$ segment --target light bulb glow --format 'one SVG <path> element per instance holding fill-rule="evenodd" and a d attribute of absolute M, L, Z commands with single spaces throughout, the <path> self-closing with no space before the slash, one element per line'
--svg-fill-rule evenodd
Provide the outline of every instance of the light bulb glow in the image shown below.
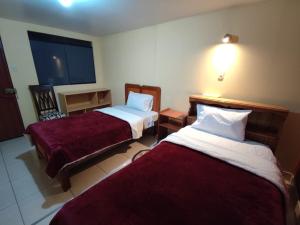
<path fill-rule="evenodd" d="M 235 45 L 231 44 L 221 44 L 216 47 L 215 52 L 213 58 L 213 65 L 218 75 L 224 76 L 220 78 L 224 79 L 223 78 L 226 73 L 235 62 L 237 57 L 237 50 Z"/>
<path fill-rule="evenodd" d="M 72 6 L 74 0 L 58 0 L 61 5 L 65 7 L 69 7 Z"/>
<path fill-rule="evenodd" d="M 222 41 L 224 43 L 229 43 L 230 39 L 228 36 L 227 36 L 223 38 Z"/>

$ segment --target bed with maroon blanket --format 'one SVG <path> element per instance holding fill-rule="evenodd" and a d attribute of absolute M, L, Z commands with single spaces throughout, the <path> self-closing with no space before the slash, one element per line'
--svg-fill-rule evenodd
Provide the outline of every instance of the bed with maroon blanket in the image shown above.
<path fill-rule="evenodd" d="M 164 141 L 148 153 L 121 170 L 100 182 L 79 196 L 64 205 L 51 221 L 50 225 L 151 225 L 155 224 L 168 225 L 228 225 L 285 225 L 285 219 L 284 194 L 277 185 L 262 177 L 225 161 L 185 146 Z M 220 141 L 220 147 L 225 143 Z"/>
<path fill-rule="evenodd" d="M 43 149 L 43 154 L 46 158 L 48 162 L 46 169 L 47 174 L 51 177 L 55 177 L 62 168 L 67 164 L 73 162 L 104 148 L 130 140 L 132 137 L 132 133 L 130 125 L 125 121 L 110 115 L 99 112 L 89 112 L 84 114 L 75 116 L 71 116 L 60 119 L 41 122 L 36 123 L 31 125 L 26 129 L 26 133 L 30 135 L 35 142 Z"/>

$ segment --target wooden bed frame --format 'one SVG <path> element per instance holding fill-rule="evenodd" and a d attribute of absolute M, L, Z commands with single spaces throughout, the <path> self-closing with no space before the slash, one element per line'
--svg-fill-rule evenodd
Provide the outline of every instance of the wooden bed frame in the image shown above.
<path fill-rule="evenodd" d="M 246 129 L 246 139 L 256 141 L 264 144 L 269 146 L 274 153 L 277 147 L 283 125 L 289 113 L 288 109 L 282 107 L 271 105 L 250 102 L 221 98 L 210 97 L 198 95 L 194 95 L 189 97 L 190 107 L 187 122 L 188 124 L 192 124 L 196 120 L 197 110 L 196 108 L 197 104 L 201 104 L 215 106 L 223 108 L 242 109 L 249 109 L 253 112 L 249 115 Z"/>
<path fill-rule="evenodd" d="M 61 184 L 63 191 L 67 191 L 71 187 L 70 178 L 79 169 L 84 165 L 87 165 L 98 159 L 106 154 L 106 153 L 123 145 L 128 145 L 134 141 L 133 139 L 118 143 L 99 150 L 94 153 L 75 161 L 67 164 L 60 170 L 57 176 L 58 179 Z M 153 111 L 160 112 L 161 91 L 160 87 L 148 86 L 143 86 L 135 84 L 130 84 L 126 83 L 125 86 L 125 104 L 127 100 L 130 91 L 138 93 L 143 93 L 148 94 L 153 96 Z M 37 140 L 31 139 L 32 143 L 36 146 L 36 150 L 39 158 L 43 158 L 48 162 L 45 152 Z M 157 126 L 155 124 L 154 128 Z"/>
<path fill-rule="evenodd" d="M 141 85 L 136 84 L 132 84 L 126 83 L 125 86 L 125 104 L 126 104 L 128 97 L 130 91 L 137 93 L 148 94 L 153 96 L 153 105 L 152 110 L 158 113 L 158 115 L 160 111 L 161 99 L 161 91 L 160 87 Z M 158 119 L 154 124 L 154 126 L 143 131 L 143 134 L 149 132 L 147 133 L 152 133 L 154 136 L 157 132 L 158 128 Z"/>

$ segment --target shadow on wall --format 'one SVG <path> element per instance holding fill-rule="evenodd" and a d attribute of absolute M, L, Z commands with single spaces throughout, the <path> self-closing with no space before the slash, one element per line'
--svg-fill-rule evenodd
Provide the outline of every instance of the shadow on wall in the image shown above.
<path fill-rule="evenodd" d="M 294 172 L 298 162 L 300 161 L 300 141 L 299 143 L 300 135 L 300 113 L 297 113 L 291 112 L 288 117 L 283 129 L 281 139 L 280 139 L 278 147 L 276 151 L 276 155 L 280 163 L 282 168 L 289 171 Z"/>

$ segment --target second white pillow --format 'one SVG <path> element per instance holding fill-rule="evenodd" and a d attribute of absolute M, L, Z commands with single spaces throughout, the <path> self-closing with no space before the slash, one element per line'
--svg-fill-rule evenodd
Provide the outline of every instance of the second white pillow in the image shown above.
<path fill-rule="evenodd" d="M 248 116 L 251 112 L 251 110 L 247 110 L 227 109 L 198 104 L 197 107 L 197 121 L 191 125 L 192 127 L 214 134 L 225 137 L 240 141 L 244 141 L 245 137 L 245 130 L 247 122 Z"/>

